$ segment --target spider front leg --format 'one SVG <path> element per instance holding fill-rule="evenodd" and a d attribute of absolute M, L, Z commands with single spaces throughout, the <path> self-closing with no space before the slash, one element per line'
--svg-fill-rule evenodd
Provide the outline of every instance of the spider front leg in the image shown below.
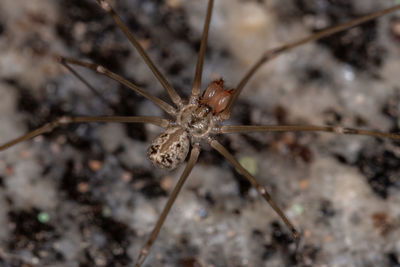
<path fill-rule="evenodd" d="M 264 186 L 260 185 L 254 177 L 237 161 L 230 152 L 215 139 L 210 139 L 209 144 L 230 162 L 240 174 L 244 176 L 260 194 L 270 205 L 274 210 L 281 218 L 287 226 L 288 226 L 297 242 L 300 240 L 300 235 L 288 218 L 271 197 Z"/>
<path fill-rule="evenodd" d="M 172 86 L 166 79 L 164 76 L 154 64 L 144 49 L 130 31 L 126 25 L 107 1 L 108 0 L 96 0 L 101 7 L 112 16 L 114 20 L 124 33 L 131 43 L 139 53 L 145 62 L 162 85 L 169 95 L 171 99 L 177 107 L 183 107 L 183 102 L 181 98 Z"/>
<path fill-rule="evenodd" d="M 264 125 L 266 126 L 258 125 L 227 125 L 225 126 L 221 126 L 218 132 L 222 134 L 237 133 L 265 132 L 328 132 L 336 134 L 362 135 L 366 136 L 370 136 L 400 140 L 400 134 L 394 133 L 385 133 L 377 131 L 366 130 L 360 129 L 350 128 L 339 126 L 326 126 L 304 125 Z"/>
<path fill-rule="evenodd" d="M 170 105 L 164 101 L 157 97 L 150 94 L 141 88 L 132 83 L 121 76 L 111 71 L 100 65 L 91 63 L 84 62 L 76 59 L 64 57 L 57 55 L 54 57 L 63 65 L 68 67 L 67 63 L 83 67 L 94 71 L 98 73 L 106 76 L 122 84 L 135 92 L 140 95 L 148 99 L 172 116 L 176 116 L 176 110 Z M 78 76 L 76 76 L 90 88 L 91 86 L 88 82 Z M 72 72 L 75 76 L 77 75 L 73 72 Z"/>
<path fill-rule="evenodd" d="M 197 161 L 200 151 L 200 146 L 198 143 L 193 146 L 189 160 L 181 176 L 171 194 L 161 214 L 158 219 L 156 224 L 149 238 L 141 250 L 139 255 L 135 264 L 136 267 L 140 267 L 143 263 L 148 255 L 151 248 L 154 242 L 157 237 L 162 226 L 169 212 L 179 193 L 188 177 Z"/>
<path fill-rule="evenodd" d="M 282 54 L 291 50 L 297 47 L 308 43 L 314 41 L 327 37 L 339 32 L 344 31 L 351 28 L 390 13 L 392 13 L 400 9 L 400 4 L 399 4 L 392 7 L 375 12 L 358 18 L 340 25 L 329 28 L 316 33 L 296 41 L 290 42 L 274 48 L 267 50 L 252 66 L 245 74 L 238 84 L 234 93 L 228 104 L 226 109 L 220 115 L 223 120 L 225 120 L 229 118 L 235 103 L 243 89 L 248 82 L 259 69 L 266 63 Z"/>
<path fill-rule="evenodd" d="M 201 86 L 201 82 L 203 69 L 203 65 L 207 43 L 209 28 L 210 24 L 214 1 L 213 0 L 209 0 L 208 5 L 206 17 L 204 24 L 203 32 L 201 42 L 200 49 L 198 54 L 198 58 L 194 80 L 190 99 L 190 103 L 195 103 L 195 101 L 199 98 L 200 94 Z"/>
<path fill-rule="evenodd" d="M 169 127 L 170 121 L 156 117 L 144 116 L 131 117 L 127 116 L 108 116 L 104 117 L 100 116 L 96 117 L 90 117 L 86 116 L 78 117 L 69 117 L 65 116 L 60 118 L 30 132 L 22 136 L 8 142 L 0 146 L 0 152 L 23 141 L 28 140 L 45 133 L 50 132 L 59 127 L 65 125 L 73 123 L 83 123 L 98 122 L 131 123 L 150 123 L 165 128 Z"/>
<path fill-rule="evenodd" d="M 61 65 L 62 65 L 69 71 L 78 79 L 83 83 L 84 83 L 89 90 L 95 95 L 107 106 L 111 107 L 114 105 L 109 101 L 95 88 L 83 77 L 70 66 L 66 61 L 61 58 L 63 57 L 57 57 Z"/>

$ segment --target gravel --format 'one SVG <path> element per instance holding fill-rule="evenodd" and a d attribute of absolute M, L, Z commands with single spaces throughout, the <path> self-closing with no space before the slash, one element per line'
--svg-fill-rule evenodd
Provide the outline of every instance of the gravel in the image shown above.
<path fill-rule="evenodd" d="M 225 135 L 217 138 L 240 160 L 251 166 L 257 181 L 267 186 L 272 196 L 304 236 L 297 249 L 290 232 L 268 205 L 234 169 L 230 164 L 205 144 L 199 160 L 167 219 L 144 266 L 400 266 L 400 143 L 367 137 L 312 133 L 286 133 L 274 134 L 256 133 L 247 135 Z M 161 129 L 151 125 L 81 124 L 61 128 L 0 152 L 0 232 L 0 266 L 132 266 L 148 236 L 184 166 L 170 173 L 154 168 L 146 157 L 147 147 Z M 100 9 L 94 0 L 1 0 L 0 8 L 0 144 L 64 115 L 138 115 L 167 116 L 153 104 L 113 81 L 84 69 L 76 68 L 98 91 L 100 97 L 89 90 L 69 72 L 53 60 L 54 53 L 102 64 L 165 100 L 169 97 L 110 17 Z M 232 115 L 231 124 L 327 124 L 399 132 L 400 124 L 400 43 L 399 12 L 338 35 L 297 48 L 262 67 L 246 87 Z M 227 87 L 234 88 L 242 75 L 267 48 L 303 37 L 314 31 L 393 5 L 393 1 L 331 1 L 323 0 L 301 1 L 258 1 L 218 0 L 215 4 L 203 76 L 203 85 L 223 76 Z M 115 0 L 111 2 L 158 66 L 181 95 L 186 98 L 190 93 L 207 1 L 192 0 L 142 1 Z"/>

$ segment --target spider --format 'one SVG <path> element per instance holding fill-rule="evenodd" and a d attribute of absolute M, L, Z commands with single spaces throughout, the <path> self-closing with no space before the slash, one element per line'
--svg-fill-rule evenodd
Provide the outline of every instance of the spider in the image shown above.
<path fill-rule="evenodd" d="M 201 91 L 202 69 L 213 3 L 209 0 L 206 19 L 191 96 L 187 101 L 182 99 L 167 81 L 138 42 L 108 3 L 103 0 L 98 0 L 100 6 L 112 16 L 128 37 L 168 93 L 175 107 L 156 97 L 149 94 L 144 90 L 102 66 L 70 58 L 58 56 L 57 58 L 60 62 L 80 79 L 84 80 L 74 72 L 70 65 L 77 65 L 88 68 L 105 75 L 120 82 L 136 92 L 152 101 L 172 117 L 172 120 L 162 119 L 154 117 L 63 117 L 19 138 L 5 144 L 0 149 L 3 150 L 15 144 L 46 132 L 50 131 L 59 126 L 72 123 L 101 122 L 149 123 L 167 129 L 154 140 L 148 151 L 149 157 L 156 166 L 168 169 L 174 169 L 184 161 L 189 151 L 189 145 L 192 146 L 188 162 L 182 175 L 171 195 L 149 239 L 140 253 L 136 266 L 142 265 L 165 220 L 172 205 L 195 164 L 200 152 L 200 142 L 204 141 L 226 158 L 242 175 L 243 174 L 279 215 L 292 232 L 295 238 L 299 239 L 299 233 L 290 221 L 270 197 L 265 187 L 259 184 L 253 176 L 213 137 L 218 134 L 279 131 L 322 131 L 340 134 L 357 134 L 396 139 L 400 138 L 399 134 L 383 133 L 342 127 L 289 125 L 279 126 L 233 126 L 223 125 L 222 122 L 228 119 L 240 93 L 249 80 L 262 64 L 295 47 L 304 43 L 318 39 L 398 9 L 399 5 L 386 10 L 320 33 L 305 39 L 267 51 L 260 59 L 248 72 L 235 89 L 225 89 L 221 80 L 216 80 L 209 85 L 202 95 Z"/>

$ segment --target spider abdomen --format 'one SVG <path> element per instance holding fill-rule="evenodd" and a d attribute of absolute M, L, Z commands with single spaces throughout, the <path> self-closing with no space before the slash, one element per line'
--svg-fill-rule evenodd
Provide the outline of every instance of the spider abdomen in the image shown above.
<path fill-rule="evenodd" d="M 173 170 L 184 161 L 188 153 L 190 144 L 188 133 L 181 127 L 178 126 L 169 128 L 155 138 L 152 143 L 148 150 L 148 156 L 155 166 L 166 169 Z"/>

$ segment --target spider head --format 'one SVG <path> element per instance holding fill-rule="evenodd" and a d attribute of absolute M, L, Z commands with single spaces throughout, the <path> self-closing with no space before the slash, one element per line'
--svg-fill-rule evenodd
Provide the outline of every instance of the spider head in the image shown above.
<path fill-rule="evenodd" d="M 190 104 L 181 109 L 177 121 L 180 126 L 187 131 L 192 138 L 204 138 L 210 132 L 213 125 L 213 115 L 210 107 L 206 105 L 198 104 Z"/>

